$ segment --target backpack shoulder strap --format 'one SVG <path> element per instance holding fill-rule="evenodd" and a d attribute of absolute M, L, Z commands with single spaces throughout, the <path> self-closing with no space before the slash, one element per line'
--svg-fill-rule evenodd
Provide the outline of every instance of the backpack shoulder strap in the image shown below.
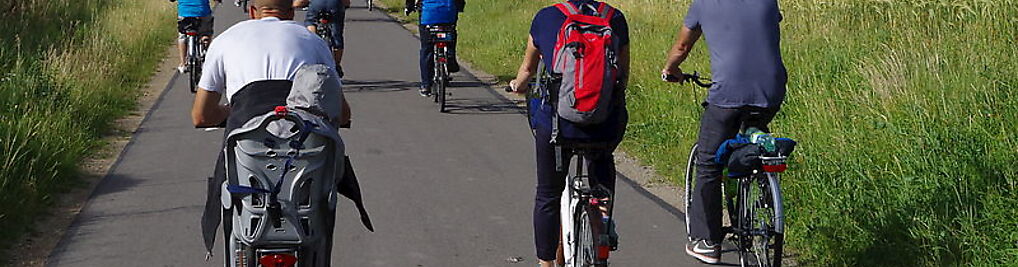
<path fill-rule="evenodd" d="M 599 7 L 598 8 L 597 12 L 602 16 L 600 17 L 608 20 L 611 20 L 614 15 L 615 11 L 615 9 L 609 5 L 603 2 L 601 2 Z"/>
<path fill-rule="evenodd" d="M 563 2 L 554 5 L 560 10 L 560 11 L 568 17 L 569 16 L 580 14 L 577 8 L 572 4 L 567 1 L 563 1 Z"/>

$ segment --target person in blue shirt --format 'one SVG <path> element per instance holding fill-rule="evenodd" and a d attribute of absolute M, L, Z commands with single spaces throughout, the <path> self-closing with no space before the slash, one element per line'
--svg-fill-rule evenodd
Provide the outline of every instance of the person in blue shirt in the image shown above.
<path fill-rule="evenodd" d="M 414 11 L 420 11 L 420 18 L 419 29 L 421 45 L 420 54 L 420 71 L 421 75 L 420 94 L 423 96 L 430 96 L 431 92 L 432 80 L 434 74 L 432 57 L 434 52 L 434 44 L 429 40 L 430 32 L 427 27 L 431 25 L 446 25 L 455 27 L 458 20 L 458 13 L 463 12 L 465 5 L 465 0 L 406 0 L 404 11 L 407 15 Z M 456 57 L 456 41 L 455 38 L 448 48 L 450 59 L 448 67 L 449 72 L 459 72 L 459 67 Z"/>
<path fill-rule="evenodd" d="M 557 260 L 560 265 L 563 257 L 559 254 L 560 230 L 560 201 L 565 185 L 566 171 L 556 171 L 556 159 L 554 146 L 550 142 L 552 138 L 552 104 L 543 103 L 541 99 L 531 99 L 531 127 L 534 129 L 537 173 L 537 183 L 533 218 L 536 253 L 542 267 L 554 267 Z M 630 48 L 630 41 L 627 21 L 622 11 L 616 10 L 609 22 L 619 42 L 619 49 L 617 59 L 619 79 L 615 89 L 619 92 L 615 97 L 617 108 L 603 123 L 586 127 L 586 131 L 612 145 L 608 151 L 592 157 L 590 164 L 591 176 L 614 193 L 615 186 L 615 166 L 612 153 L 622 139 L 628 119 L 628 114 L 626 110 L 624 92 L 629 74 Z M 539 63 L 543 60 L 544 66 L 552 66 L 553 56 L 559 32 L 567 16 L 553 5 L 539 11 L 533 19 L 523 61 L 516 77 L 510 84 L 514 92 L 522 94 L 530 90 L 528 82 L 537 72 Z M 593 0 L 568 0 L 582 12 L 587 15 L 593 15 L 601 3 Z M 553 81 L 548 83 L 547 87 L 557 87 L 561 79 L 552 78 Z M 563 153 L 561 161 L 567 165 L 571 156 Z M 562 169 L 567 171 L 568 165 Z"/>
<path fill-rule="evenodd" d="M 663 76 L 682 77 L 682 72 L 679 66 L 688 56 L 694 44 L 702 35 L 707 40 L 711 63 L 711 74 L 714 84 L 709 90 L 698 134 L 696 157 L 696 183 L 692 197 L 694 201 L 687 211 L 690 217 L 689 236 L 693 239 L 686 247 L 686 253 L 706 263 L 716 264 L 720 261 L 722 233 L 722 210 L 721 187 L 723 166 L 714 162 L 715 153 L 723 141 L 734 137 L 738 132 L 743 121 L 749 113 L 760 113 L 759 117 L 747 121 L 747 127 L 754 127 L 767 131 L 767 125 L 778 111 L 785 97 L 787 76 L 780 52 L 780 22 L 782 18 L 776 0 L 739 1 L 717 0 L 694 0 L 691 4 L 677 39 L 670 52 L 662 72 Z"/>
<path fill-rule="evenodd" d="M 316 33 L 317 31 L 318 16 L 321 11 L 326 11 L 332 16 L 327 20 L 332 24 L 331 41 L 329 45 L 332 49 L 334 58 L 340 77 L 344 76 L 340 66 L 345 48 L 344 36 L 345 18 L 346 9 L 351 6 L 351 0 L 316 0 L 310 1 L 310 5 L 306 1 L 294 1 L 295 7 L 302 7 L 307 6 L 308 8 L 305 19 L 305 23 L 311 32 Z"/>
<path fill-rule="evenodd" d="M 178 47 L 180 55 L 180 64 L 177 69 L 182 73 L 188 71 L 185 64 L 187 51 L 186 44 L 186 37 L 183 26 L 185 19 L 195 20 L 198 26 L 198 32 L 202 37 L 202 41 L 208 43 L 213 33 L 213 22 L 212 10 L 208 0 L 170 0 L 170 2 L 177 2 L 178 18 Z"/>

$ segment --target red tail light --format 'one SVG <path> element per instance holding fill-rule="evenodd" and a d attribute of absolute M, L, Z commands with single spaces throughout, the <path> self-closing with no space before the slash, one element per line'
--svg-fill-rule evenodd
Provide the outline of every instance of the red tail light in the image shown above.
<path fill-rule="evenodd" d="M 329 23 L 329 20 L 327 19 L 321 19 L 318 21 L 322 24 L 326 24 Z"/>
<path fill-rule="evenodd" d="M 279 117 L 283 117 L 287 115 L 288 111 L 286 107 L 284 106 L 276 106 L 274 109 L 274 111 L 275 115 Z"/>
<path fill-rule="evenodd" d="M 296 257 L 290 254 L 270 254 L 263 256 L 259 259 L 259 263 L 264 267 L 294 267 L 297 261 Z"/>
<path fill-rule="evenodd" d="M 447 61 L 447 58 L 443 57 L 439 57 L 441 58 L 438 58 L 438 61 L 443 63 L 447 63 L 448 59 Z"/>
<path fill-rule="evenodd" d="M 197 36 L 198 34 L 198 32 L 194 31 L 187 31 L 185 34 L 189 36 Z"/>
<path fill-rule="evenodd" d="M 437 46 L 435 47 L 442 48 L 446 48 L 447 46 L 447 44 L 443 42 L 439 42 L 435 44 Z"/>
<path fill-rule="evenodd" d="M 779 164 L 777 165 L 763 165 L 763 169 L 765 172 L 778 173 L 783 172 L 788 169 L 786 164 Z"/>

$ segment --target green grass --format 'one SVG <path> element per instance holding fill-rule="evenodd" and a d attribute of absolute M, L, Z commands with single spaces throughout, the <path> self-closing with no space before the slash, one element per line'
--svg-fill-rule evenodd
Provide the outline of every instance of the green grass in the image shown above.
<path fill-rule="evenodd" d="M 174 35 L 174 5 L 162 1 L 108 0 L 29 0 L 0 2 L 0 13 L 6 20 L 0 31 L 0 226 L 0 248 L 8 246 L 31 225 L 32 221 L 52 204 L 57 193 L 82 184 L 77 178 L 79 161 L 103 145 L 100 138 L 114 120 L 133 108 L 139 87 L 147 81 Z"/>
<path fill-rule="evenodd" d="M 789 222 L 788 244 L 800 264 L 812 266 L 1018 266 L 1018 158 L 1018 91 L 1018 0 L 848 0 L 842 1 L 780 0 L 785 20 L 782 24 L 783 55 L 789 74 L 788 98 L 772 128 L 781 135 L 797 139 L 802 143 L 783 182 Z M 632 28 L 633 78 L 629 92 L 631 121 L 623 148 L 678 183 L 688 151 L 695 138 L 700 109 L 697 104 L 706 96 L 702 90 L 662 83 L 656 78 L 690 0 L 607 0 L 626 13 Z M 531 19 L 538 9 L 556 1 L 546 0 L 471 0 L 460 21 L 460 56 L 500 78 L 513 76 L 521 58 Z M 709 71 L 705 44 L 700 42 L 683 69 Z M 383 0 L 390 6 L 402 6 L 402 0 Z"/>

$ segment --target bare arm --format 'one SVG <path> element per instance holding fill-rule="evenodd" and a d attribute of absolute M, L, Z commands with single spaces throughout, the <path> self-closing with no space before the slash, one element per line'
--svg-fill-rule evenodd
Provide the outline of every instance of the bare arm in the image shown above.
<path fill-rule="evenodd" d="M 229 115 L 230 111 L 229 107 L 225 105 L 219 105 L 221 94 L 199 88 L 196 93 L 191 113 L 193 125 L 197 127 L 205 127 L 214 126 L 219 124 L 226 120 Z"/>
<path fill-rule="evenodd" d="M 533 76 L 537 70 L 541 57 L 540 53 L 534 44 L 533 37 L 529 35 L 524 57 L 515 79 L 510 82 L 510 86 L 515 93 L 525 93 L 529 91 L 529 81 Z"/>
<path fill-rule="evenodd" d="M 679 67 L 685 60 L 688 56 L 693 46 L 703 33 L 699 28 L 695 29 L 690 29 L 684 26 L 683 26 L 679 32 L 677 39 L 670 51 L 664 68 L 661 74 L 668 75 L 672 75 L 678 77 L 683 73 Z"/>

